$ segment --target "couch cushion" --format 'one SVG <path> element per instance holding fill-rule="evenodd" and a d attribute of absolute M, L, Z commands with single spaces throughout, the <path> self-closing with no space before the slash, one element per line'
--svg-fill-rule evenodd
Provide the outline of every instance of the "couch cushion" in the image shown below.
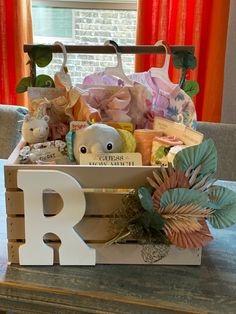
<path fill-rule="evenodd" d="M 216 177 L 217 179 L 228 180 L 232 180 L 232 181 L 236 180 L 236 124 L 213 123 L 207 122 L 198 122 L 197 130 L 204 134 L 204 139 L 211 138 L 213 139 L 217 149 L 218 157 L 218 167 Z"/>
<path fill-rule="evenodd" d="M 18 106 L 2 105 L 0 105 L 0 159 L 4 159 L 8 158 L 11 153 L 12 152 L 19 141 L 21 137 L 21 133 L 20 133 L 22 122 L 24 115 L 28 112 L 27 108 L 22 107 Z"/>

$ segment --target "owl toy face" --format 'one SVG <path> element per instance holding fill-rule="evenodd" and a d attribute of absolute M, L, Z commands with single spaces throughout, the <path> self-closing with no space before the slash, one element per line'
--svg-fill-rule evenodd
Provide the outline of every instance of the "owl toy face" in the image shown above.
<path fill-rule="evenodd" d="M 74 140 L 73 150 L 75 158 L 78 162 L 80 154 L 93 153 L 118 153 L 122 151 L 122 139 L 119 133 L 113 128 L 104 124 L 94 124 L 82 130 L 76 132 Z"/>
<path fill-rule="evenodd" d="M 126 149 L 126 137 L 118 130 L 110 126 L 104 124 L 96 123 L 85 128 L 75 132 L 69 132 L 66 137 L 69 156 L 72 161 L 75 158 L 78 163 L 80 159 L 80 154 L 93 153 L 115 153 L 128 152 Z M 135 141 L 131 133 L 127 131 L 124 132 L 129 133 L 129 138 L 132 138 L 132 141 Z M 132 153 L 135 148 L 135 143 L 132 147 Z"/>

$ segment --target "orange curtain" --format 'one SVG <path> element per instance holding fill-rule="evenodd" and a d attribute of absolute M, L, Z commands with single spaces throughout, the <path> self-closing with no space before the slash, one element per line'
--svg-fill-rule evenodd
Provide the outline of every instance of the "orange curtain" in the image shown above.
<path fill-rule="evenodd" d="M 27 104 L 26 94 L 16 94 L 15 90 L 17 84 L 23 76 L 29 76 L 28 70 L 28 66 L 26 66 L 27 58 L 23 51 L 23 44 L 28 43 L 32 43 L 32 31 L 31 8 L 31 0 L 0 0 L 0 104 L 25 105 Z"/>
<path fill-rule="evenodd" d="M 230 0 L 139 0 L 138 5 L 137 34 L 137 45 L 150 45 L 154 44 L 161 39 L 165 40 L 171 45 L 194 45 L 195 49 L 195 55 L 198 61 L 198 65 L 196 69 L 188 74 L 187 78 L 197 80 L 200 86 L 200 92 L 194 99 L 196 107 L 198 120 L 219 122 L 221 117 L 222 96 L 223 90 L 225 54 L 228 23 Z M 151 55 L 136 55 L 136 72 L 148 70 L 151 66 L 160 66 L 163 57 Z M 178 82 L 179 71 L 170 66 L 170 77 L 174 82 Z"/>

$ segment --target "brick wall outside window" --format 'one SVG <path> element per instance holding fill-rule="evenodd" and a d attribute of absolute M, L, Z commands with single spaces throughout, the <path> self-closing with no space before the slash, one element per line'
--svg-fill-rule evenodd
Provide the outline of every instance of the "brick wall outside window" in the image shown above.
<path fill-rule="evenodd" d="M 63 42 L 65 44 L 73 44 L 77 45 L 82 44 L 103 45 L 106 40 L 115 40 L 120 45 L 135 45 L 136 29 L 136 11 L 111 10 L 77 9 L 73 9 L 73 19 L 69 22 L 73 23 L 73 38 Z M 74 84 L 82 82 L 84 76 L 96 72 L 102 71 L 105 67 L 117 64 L 115 55 L 110 55 L 72 54 L 68 54 L 68 58 L 67 65 Z M 37 68 L 37 74 L 44 73 L 53 76 L 56 71 L 59 71 L 62 60 L 62 56 L 59 54 L 53 54 L 53 61 L 45 68 Z M 134 70 L 134 55 L 122 55 L 122 63 L 126 74 L 132 73 Z M 59 37 L 51 39 L 47 38 L 46 33 L 44 38 L 35 37 L 34 43 L 52 43 L 57 40 L 62 41 Z M 33 20 L 34 18 L 34 14 L 38 14 L 36 9 L 35 12 L 33 10 Z M 52 20 L 49 24 L 53 25 Z M 68 11 L 72 9 L 64 9 Z"/>

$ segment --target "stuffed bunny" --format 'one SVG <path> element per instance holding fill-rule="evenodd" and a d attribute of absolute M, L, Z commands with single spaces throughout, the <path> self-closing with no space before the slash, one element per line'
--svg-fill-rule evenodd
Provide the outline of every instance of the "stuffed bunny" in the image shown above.
<path fill-rule="evenodd" d="M 25 140 L 28 144 L 32 144 L 44 142 L 47 140 L 49 133 L 49 129 L 48 125 L 49 117 L 46 115 L 39 119 L 32 117 L 31 117 L 27 114 L 24 118 L 22 126 L 22 135 Z"/>

